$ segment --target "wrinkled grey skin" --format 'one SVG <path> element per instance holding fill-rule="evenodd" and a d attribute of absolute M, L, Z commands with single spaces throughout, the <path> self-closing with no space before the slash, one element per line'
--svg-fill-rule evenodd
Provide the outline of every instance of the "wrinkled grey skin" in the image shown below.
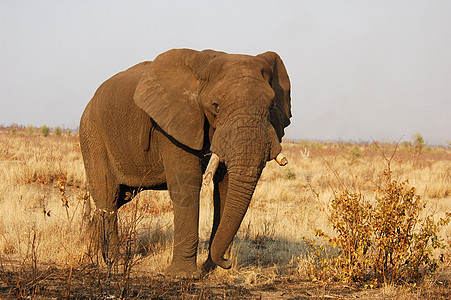
<path fill-rule="evenodd" d="M 218 265 L 228 269 L 231 264 L 223 256 L 237 231 L 246 212 L 257 182 L 267 161 L 275 158 L 281 151 L 280 141 L 291 118 L 290 82 L 282 61 L 276 53 L 270 52 L 255 56 L 229 54 L 208 50 L 202 52 L 186 49 L 174 49 L 161 54 L 152 62 L 143 62 L 115 75 L 100 86 L 84 111 L 80 124 L 80 142 L 90 191 L 98 210 L 94 215 L 93 224 L 103 232 L 97 234 L 105 257 L 118 252 L 117 213 L 119 207 L 131 200 L 139 189 L 168 189 L 174 206 L 174 246 L 172 263 L 166 271 L 170 274 L 188 276 L 197 275 L 196 263 L 198 242 L 199 197 L 202 181 L 202 174 L 208 161 L 210 151 L 219 156 L 220 164 L 214 178 L 214 220 L 210 242 L 210 254 L 203 266 L 205 272 Z"/>

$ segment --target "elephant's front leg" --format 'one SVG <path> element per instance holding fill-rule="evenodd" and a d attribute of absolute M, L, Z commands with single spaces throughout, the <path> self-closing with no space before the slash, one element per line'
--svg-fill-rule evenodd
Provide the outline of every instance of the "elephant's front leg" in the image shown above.
<path fill-rule="evenodd" d="M 198 277 L 197 260 L 199 217 L 199 202 L 202 174 L 200 162 L 198 157 L 179 148 L 168 150 L 164 155 L 164 162 L 168 186 L 174 209 L 174 236 L 173 257 L 172 262 L 166 271 L 169 275 L 184 277 Z"/>

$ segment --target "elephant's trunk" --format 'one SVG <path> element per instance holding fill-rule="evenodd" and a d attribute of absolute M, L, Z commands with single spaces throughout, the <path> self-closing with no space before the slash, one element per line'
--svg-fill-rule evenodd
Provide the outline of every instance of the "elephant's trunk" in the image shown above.
<path fill-rule="evenodd" d="M 229 163 L 228 168 L 229 177 L 227 195 L 223 212 L 219 225 L 211 245 L 211 257 L 214 263 L 226 269 L 231 268 L 231 261 L 224 259 L 224 255 L 239 228 L 242 221 L 247 210 L 255 188 L 265 163 L 264 151 L 260 150 L 258 154 L 250 155 L 247 153 L 241 157 L 246 157 L 246 160 L 241 159 L 234 163 Z"/>
<path fill-rule="evenodd" d="M 224 255 L 239 228 L 242 221 L 247 210 L 258 179 L 249 177 L 243 180 L 242 175 L 229 174 L 229 179 L 227 197 L 222 217 L 211 246 L 211 255 L 213 262 L 225 269 L 231 268 L 231 262 L 225 259 L 224 260 Z"/>

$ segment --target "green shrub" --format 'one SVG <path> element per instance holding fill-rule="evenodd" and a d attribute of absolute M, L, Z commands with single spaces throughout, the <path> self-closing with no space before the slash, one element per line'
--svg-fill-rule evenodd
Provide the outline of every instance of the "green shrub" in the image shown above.
<path fill-rule="evenodd" d="M 49 135 L 50 131 L 49 127 L 48 127 L 45 125 L 44 125 L 40 127 L 40 131 L 42 136 L 47 137 Z"/>
<path fill-rule="evenodd" d="M 415 148 L 415 151 L 417 154 L 421 154 L 426 145 L 426 143 L 422 135 L 418 133 L 413 136 L 413 144 Z"/>
<path fill-rule="evenodd" d="M 58 125 L 54 130 L 54 134 L 57 136 L 61 136 L 62 135 L 62 131 L 60 127 Z"/>
<path fill-rule="evenodd" d="M 451 221 L 451 213 L 446 213 L 446 218 L 435 222 L 432 216 L 421 217 L 425 204 L 416 192 L 414 187 L 409 187 L 407 181 L 400 182 L 391 179 L 390 162 L 388 168 L 384 173 L 385 181 L 380 185 L 374 184 L 376 192 L 374 202 L 367 201 L 361 192 L 351 192 L 346 189 L 336 194 L 331 202 L 329 220 L 337 236 L 331 237 L 320 230 L 316 230 L 316 235 L 322 237 L 328 242 L 329 246 L 315 246 L 311 240 L 306 240 L 313 252 L 316 261 L 311 264 L 311 274 L 314 278 L 323 279 L 333 279 L 346 282 L 364 282 L 396 284 L 408 282 L 416 282 L 435 271 L 438 265 L 437 259 L 433 258 L 432 253 L 434 249 L 444 249 L 448 247 L 438 236 L 440 229 Z"/>

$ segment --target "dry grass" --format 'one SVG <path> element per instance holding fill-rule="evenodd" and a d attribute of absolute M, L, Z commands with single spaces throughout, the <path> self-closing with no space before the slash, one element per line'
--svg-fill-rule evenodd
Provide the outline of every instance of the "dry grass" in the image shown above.
<path fill-rule="evenodd" d="M 169 298 L 185 297 L 190 298 L 243 298 L 250 297 L 275 298 L 337 298 L 342 297 L 414 299 L 448 297 L 451 266 L 450 253 L 445 253 L 445 260 L 436 275 L 417 287 L 399 287 L 389 286 L 375 290 L 362 290 L 357 287 L 309 281 L 306 270 L 310 256 L 302 238 L 315 238 L 313 230 L 317 228 L 329 234 L 333 234 L 326 215 L 329 202 L 334 192 L 344 185 L 349 188 L 372 192 L 368 182 L 381 182 L 385 163 L 377 149 L 371 145 L 356 145 L 341 143 L 300 142 L 296 143 L 284 143 L 283 147 L 290 164 L 283 168 L 272 162 L 268 163 L 258 185 L 249 209 L 229 253 L 234 264 L 231 270 L 218 269 L 200 281 L 178 281 L 164 277 L 162 273 L 171 260 L 172 218 L 170 199 L 167 192 L 145 191 L 120 211 L 120 225 L 124 237 L 134 212 L 138 217 L 135 223 L 134 255 L 129 282 L 130 297 Z M 0 133 L 0 296 L 23 297 L 32 295 L 84 298 L 100 298 L 105 291 L 105 269 L 98 256 L 89 253 L 82 239 L 82 230 L 85 190 L 83 165 L 77 136 L 64 135 L 44 137 L 17 130 L 14 135 L 5 130 Z M 411 145 L 401 145 L 392 166 L 394 178 L 407 179 L 428 202 L 426 211 L 438 218 L 451 211 L 451 148 L 425 148 L 419 156 Z M 206 259 L 212 220 L 212 187 L 203 187 L 201 197 L 199 264 Z M 119 293 L 123 280 L 122 267 L 118 266 L 114 271 L 110 293 Z M 64 180 L 69 208 L 63 206 L 57 180 Z M 451 225 L 441 232 L 442 237 L 450 241 Z M 382 143 L 381 148 L 389 153 L 395 145 Z M 332 170 L 339 174 L 339 180 Z"/>

